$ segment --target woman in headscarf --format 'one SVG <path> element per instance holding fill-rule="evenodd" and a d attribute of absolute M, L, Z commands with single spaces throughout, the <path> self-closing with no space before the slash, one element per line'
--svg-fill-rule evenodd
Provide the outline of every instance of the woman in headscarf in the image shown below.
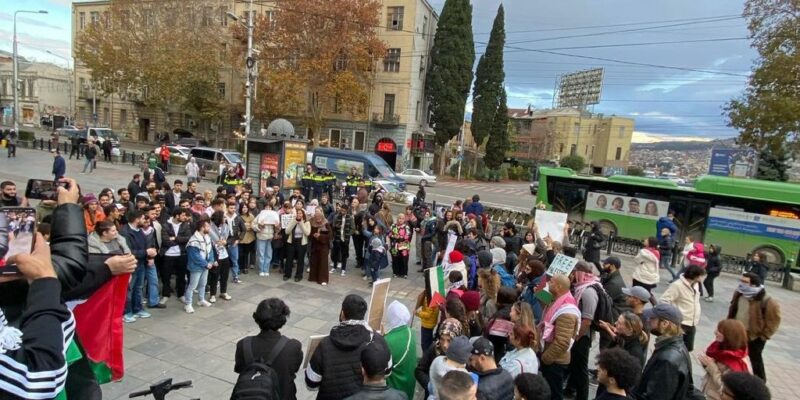
<path fill-rule="evenodd" d="M 329 280 L 328 264 L 327 263 L 330 247 L 330 237 L 331 227 L 324 215 L 323 209 L 317 206 L 310 222 L 311 226 L 311 233 L 310 237 L 311 245 L 311 250 L 309 266 L 309 281 L 318 283 L 323 286 L 326 286 Z"/>
<path fill-rule="evenodd" d="M 427 349 L 423 349 L 423 355 L 419 360 L 414 373 L 417 381 L 425 391 L 424 399 L 428 397 L 427 389 L 430 379 L 429 372 L 434 359 L 441 355 L 445 354 L 452 339 L 463 335 L 462 325 L 460 321 L 452 318 L 447 318 L 438 327 L 436 342 Z"/>
<path fill-rule="evenodd" d="M 384 337 L 391 353 L 392 365 L 392 373 L 387 379 L 388 386 L 406 393 L 409 399 L 413 399 L 416 383 L 414 377 L 414 371 L 417 365 L 416 346 L 416 339 L 409 325 L 411 315 L 407 307 L 397 301 L 393 301 L 387 308 L 387 320 L 383 327 Z"/>

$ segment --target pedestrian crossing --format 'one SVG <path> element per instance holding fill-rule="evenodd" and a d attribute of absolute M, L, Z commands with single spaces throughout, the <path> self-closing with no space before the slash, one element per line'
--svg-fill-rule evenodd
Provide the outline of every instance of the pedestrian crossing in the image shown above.
<path fill-rule="evenodd" d="M 468 183 L 452 182 L 446 181 L 448 182 L 437 182 L 437 186 L 442 187 L 450 187 L 471 190 L 478 194 L 489 192 L 490 193 L 515 195 L 526 194 L 530 195 L 530 189 L 516 185 L 513 186 L 500 184 L 482 184 Z"/>

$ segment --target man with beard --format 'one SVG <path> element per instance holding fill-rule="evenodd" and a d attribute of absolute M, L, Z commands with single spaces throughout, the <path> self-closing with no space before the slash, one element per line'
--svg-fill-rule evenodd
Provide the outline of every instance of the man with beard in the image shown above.
<path fill-rule="evenodd" d="M 122 320 L 127 323 L 135 322 L 139 318 L 148 318 L 152 315 L 142 308 L 142 291 L 146 274 L 151 281 L 157 280 L 155 268 L 150 268 L 146 265 L 148 257 L 155 257 L 157 253 L 155 247 L 149 247 L 145 236 L 141 229 L 143 225 L 144 212 L 140 210 L 135 210 L 129 213 L 129 223 L 123 226 L 120 230 L 119 234 L 125 238 L 131 253 L 136 257 L 137 265 L 136 269 L 131 277 L 130 285 L 125 314 Z"/>
<path fill-rule="evenodd" d="M 17 196 L 17 189 L 15 183 L 11 181 L 5 181 L 0 184 L 0 206 L 5 207 L 28 207 L 28 200 L 23 197 Z"/>
<path fill-rule="evenodd" d="M 650 331 L 656 338 L 655 349 L 646 364 L 639 382 L 630 395 L 633 399 L 650 400 L 680 400 L 691 398 L 694 390 L 690 355 L 683 342 L 681 325 L 683 317 L 678 308 L 670 304 L 659 304 L 644 312 L 644 319 Z"/>

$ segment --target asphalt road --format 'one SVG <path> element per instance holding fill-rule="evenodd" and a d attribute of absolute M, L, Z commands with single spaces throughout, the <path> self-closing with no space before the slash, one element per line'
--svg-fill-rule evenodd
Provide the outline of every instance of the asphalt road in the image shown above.
<path fill-rule="evenodd" d="M 476 194 L 480 196 L 483 205 L 519 211 L 529 212 L 535 205 L 535 196 L 531 195 L 529 189 L 529 184 L 525 182 L 501 183 L 494 183 L 474 181 L 465 181 L 461 182 L 451 181 L 439 181 L 436 186 L 427 188 L 427 202 L 435 201 L 452 205 L 457 200 L 464 200 Z M 416 193 L 418 187 L 409 184 L 406 189 L 412 193 Z"/>

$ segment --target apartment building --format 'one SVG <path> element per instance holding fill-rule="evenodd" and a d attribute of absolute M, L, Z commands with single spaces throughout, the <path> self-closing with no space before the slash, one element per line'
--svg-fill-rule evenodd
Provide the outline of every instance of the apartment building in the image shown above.
<path fill-rule="evenodd" d="M 376 153 L 397 169 L 414 168 L 428 169 L 433 160 L 433 131 L 428 123 L 429 117 L 424 91 L 428 57 L 439 18 L 427 0 L 382 0 L 381 25 L 375 29 L 389 49 L 383 59 L 376 62 L 374 83 L 370 91 L 369 106 L 364 115 L 354 116 L 339 113 L 334 103 L 325 109 L 323 129 L 314 133 L 313 146 L 333 147 Z M 215 141 L 217 146 L 230 147 L 237 142 L 232 133 L 237 130 L 244 114 L 244 71 L 229 67 L 221 68 L 218 89 L 229 111 L 229 116 L 217 125 L 201 121 L 191 114 L 177 108 L 164 111 L 148 110 L 133 98 L 117 95 L 99 98 L 92 88 L 88 71 L 76 60 L 77 121 L 91 125 L 95 114 L 98 123 L 121 131 L 129 137 L 142 141 L 154 141 L 157 134 L 181 128 Z M 78 32 L 91 23 L 101 21 L 110 6 L 110 0 L 73 3 L 73 42 Z M 245 2 L 230 0 L 206 0 L 213 21 L 225 25 L 231 22 L 224 15 L 229 11 L 246 19 L 249 4 Z M 254 13 L 281 22 L 272 2 L 256 2 L 253 6 Z M 294 124 L 296 132 L 301 136 L 309 133 L 301 115 L 280 115 Z M 252 133 L 258 134 L 260 126 L 266 127 L 270 121 L 253 121 Z"/>
<path fill-rule="evenodd" d="M 41 118 L 55 115 L 68 116 L 70 105 L 69 89 L 70 91 L 71 70 L 49 63 L 32 61 L 19 56 L 18 63 L 20 126 L 39 126 Z M 12 54 L 4 51 L 0 51 L 0 122 L 4 125 L 11 125 L 13 121 L 13 69 Z"/>
<path fill-rule="evenodd" d="M 583 157 L 587 165 L 587 172 L 598 175 L 623 171 L 629 165 L 630 149 L 634 125 L 634 119 L 592 113 L 571 108 L 547 110 L 536 110 L 529 109 L 509 109 L 509 117 L 515 132 L 512 138 L 512 148 L 506 155 L 519 160 L 544 161 L 558 161 L 565 156 L 576 155 Z"/>

